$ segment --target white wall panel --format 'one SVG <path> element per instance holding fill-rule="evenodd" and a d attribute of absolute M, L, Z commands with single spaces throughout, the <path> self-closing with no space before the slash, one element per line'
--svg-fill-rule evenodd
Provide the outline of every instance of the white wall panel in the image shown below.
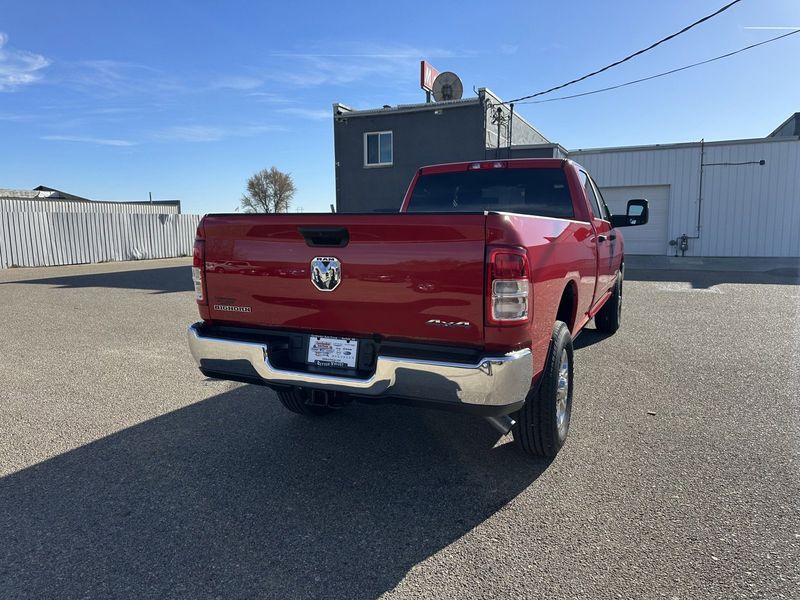
<path fill-rule="evenodd" d="M 707 143 L 704 147 L 703 191 L 700 239 L 691 240 L 688 255 L 707 256 L 800 257 L 800 140 L 793 138 L 769 138 L 762 140 L 754 140 Z M 694 236 L 697 231 L 697 217 L 700 194 L 700 143 L 630 148 L 617 148 L 571 152 L 570 157 L 588 170 L 601 188 L 632 186 L 670 186 L 668 238 L 673 239 L 683 234 Z M 766 165 L 707 165 L 711 163 L 733 163 L 757 161 L 766 160 Z"/>
<path fill-rule="evenodd" d="M 196 229 L 201 215 L 161 214 L 124 214 L 76 212 L 58 213 L 37 211 L 11 212 L 0 212 L 0 268 L 47 266 L 98 262 L 191 256 Z"/>

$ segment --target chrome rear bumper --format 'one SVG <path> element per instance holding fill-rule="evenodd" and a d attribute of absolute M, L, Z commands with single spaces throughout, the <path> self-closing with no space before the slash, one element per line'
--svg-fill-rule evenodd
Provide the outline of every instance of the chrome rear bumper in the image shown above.
<path fill-rule="evenodd" d="M 197 323 L 188 328 L 188 339 L 192 355 L 201 369 L 210 369 L 209 365 L 214 364 L 213 372 L 224 376 L 226 362 L 241 364 L 243 360 L 250 365 L 263 383 L 342 392 L 374 397 L 387 396 L 450 403 L 499 407 L 518 404 L 524 400 L 530 387 L 532 376 L 532 358 L 529 348 L 498 356 L 487 356 L 472 364 L 457 363 L 385 356 L 377 356 L 375 372 L 367 379 L 280 369 L 271 364 L 266 344 L 212 337 L 202 333 Z"/>

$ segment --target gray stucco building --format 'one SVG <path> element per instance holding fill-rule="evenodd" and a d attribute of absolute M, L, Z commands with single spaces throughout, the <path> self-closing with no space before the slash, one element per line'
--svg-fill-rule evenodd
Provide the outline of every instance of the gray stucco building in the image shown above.
<path fill-rule="evenodd" d="M 490 159 L 497 157 L 543 157 L 564 156 L 563 148 L 551 142 L 505 104 L 488 89 L 480 88 L 477 97 L 459 100 L 395 106 L 371 110 L 354 110 L 340 103 L 333 104 L 337 212 L 369 212 L 398 210 L 411 179 L 418 168 L 429 164 Z M 512 133 L 509 148 L 509 128 Z"/>

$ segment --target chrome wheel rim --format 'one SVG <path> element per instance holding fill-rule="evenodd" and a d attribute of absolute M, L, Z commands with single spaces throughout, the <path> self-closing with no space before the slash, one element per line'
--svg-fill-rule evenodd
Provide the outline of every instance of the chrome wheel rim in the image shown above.
<path fill-rule="evenodd" d="M 557 383 L 556 398 L 556 422 L 559 436 L 562 440 L 566 435 L 569 424 L 569 357 L 565 348 L 560 358 Z"/>

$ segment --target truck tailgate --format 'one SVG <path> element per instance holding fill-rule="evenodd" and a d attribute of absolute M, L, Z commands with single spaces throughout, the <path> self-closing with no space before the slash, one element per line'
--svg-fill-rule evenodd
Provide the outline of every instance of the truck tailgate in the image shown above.
<path fill-rule="evenodd" d="M 204 220 L 206 281 L 210 318 L 215 321 L 246 326 L 299 330 L 310 333 L 349 337 L 371 337 L 376 334 L 388 339 L 480 346 L 483 342 L 485 215 L 481 214 L 389 214 L 360 215 L 334 214 L 208 215 Z M 320 289 L 312 280 L 314 258 L 338 259 L 342 273 L 333 290 Z M 332 274 L 322 268 L 322 276 L 330 286 Z"/>

